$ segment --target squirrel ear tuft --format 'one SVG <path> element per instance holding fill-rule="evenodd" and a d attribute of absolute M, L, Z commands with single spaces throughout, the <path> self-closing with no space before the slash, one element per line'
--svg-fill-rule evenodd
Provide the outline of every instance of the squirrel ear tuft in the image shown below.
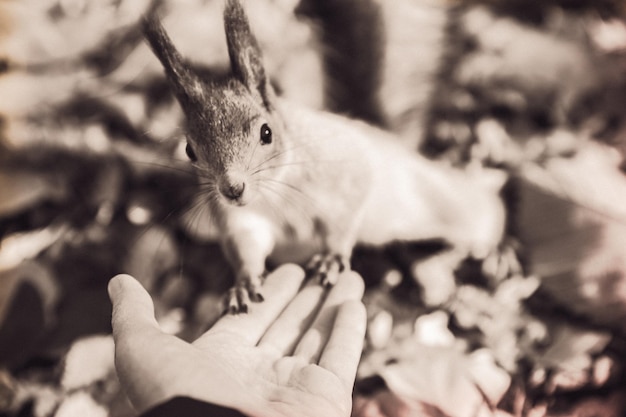
<path fill-rule="evenodd" d="M 159 20 L 155 14 L 149 14 L 143 18 L 143 32 L 152 50 L 163 66 L 169 80 L 173 87 L 174 91 L 182 106 L 192 105 L 202 99 L 202 83 L 199 78 L 185 62 L 173 44 Z"/>
<path fill-rule="evenodd" d="M 253 94 L 258 94 L 265 107 L 270 110 L 271 106 L 272 88 L 267 77 L 263 63 L 262 53 L 257 41 L 250 28 L 249 22 L 242 5 L 239 0 L 227 0 L 224 12 L 224 24 L 226 35 L 228 49 L 233 75 L 246 86 L 249 91 Z"/>

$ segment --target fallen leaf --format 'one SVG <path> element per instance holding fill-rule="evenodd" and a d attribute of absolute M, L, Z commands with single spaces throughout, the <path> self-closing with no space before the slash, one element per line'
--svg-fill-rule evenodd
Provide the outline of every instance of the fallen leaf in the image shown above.
<path fill-rule="evenodd" d="M 422 345 L 410 339 L 403 342 L 403 355 L 394 358 L 381 366 L 377 371 L 391 391 L 398 396 L 431 406 L 452 417 L 476 417 L 481 410 L 491 410 L 489 403 L 497 404 L 508 387 L 511 378 L 505 378 L 506 372 L 497 373 L 492 370 L 498 367 L 492 362 L 484 362 L 478 356 L 474 359 L 455 348 L 443 347 L 431 347 Z M 479 378 L 484 385 L 494 384 L 487 391 L 490 397 L 488 400 L 474 378 Z M 482 366 L 488 366 L 491 371 L 481 375 L 477 369 Z"/>
<path fill-rule="evenodd" d="M 88 387 L 102 380 L 115 371 L 114 362 L 114 345 L 112 335 L 95 335 L 76 340 L 72 345 L 65 356 L 61 385 L 67 392 L 83 388 Z"/>

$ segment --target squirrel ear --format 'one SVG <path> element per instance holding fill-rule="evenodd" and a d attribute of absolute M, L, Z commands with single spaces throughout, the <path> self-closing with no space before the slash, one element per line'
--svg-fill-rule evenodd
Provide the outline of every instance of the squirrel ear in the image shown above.
<path fill-rule="evenodd" d="M 266 75 L 261 50 L 256 39 L 252 33 L 248 20 L 242 5 L 239 0 L 227 0 L 224 12 L 224 23 L 228 49 L 232 70 L 235 77 L 243 83 L 252 94 L 259 94 L 264 106 L 270 111 L 273 94 L 272 88 Z"/>
<path fill-rule="evenodd" d="M 186 65 L 182 57 L 173 44 L 159 20 L 153 13 L 144 17 L 143 24 L 143 32 L 152 50 L 164 67 L 167 76 L 174 89 L 176 95 L 183 107 L 199 102 L 202 102 L 202 82 L 198 76 Z"/>

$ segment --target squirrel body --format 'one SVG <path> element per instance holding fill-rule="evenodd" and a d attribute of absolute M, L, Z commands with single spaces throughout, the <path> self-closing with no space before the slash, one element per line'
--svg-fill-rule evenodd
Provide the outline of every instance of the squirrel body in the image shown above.
<path fill-rule="evenodd" d="M 347 218 L 354 218 L 359 224 L 355 229 L 355 242 L 380 246 L 395 240 L 414 240 L 444 239 L 477 250 L 469 252 L 485 252 L 479 247 L 493 247 L 500 238 L 501 230 L 497 227 L 487 228 L 488 223 L 503 216 L 502 205 L 497 192 L 502 183 L 497 173 L 487 179 L 479 178 L 484 172 L 466 172 L 426 158 L 405 148 L 394 135 L 362 122 L 326 112 L 304 108 L 292 103 L 282 103 L 289 138 L 293 138 L 294 156 L 300 162 L 292 167 L 288 176 L 291 186 L 300 188 L 305 198 L 301 205 L 308 201 L 325 202 L 326 223 L 334 228 L 340 228 Z M 488 217 L 484 225 L 476 220 L 481 216 Z M 346 214 L 338 207 L 343 205 L 350 211 Z M 296 224 L 300 220 L 295 216 Z"/>
<path fill-rule="evenodd" d="M 250 29 L 244 10 L 238 0 L 227 0 L 224 12 L 225 29 L 233 76 L 226 80 L 208 81 L 200 79 L 181 58 L 159 22 L 148 18 L 143 29 L 151 47 L 161 62 L 186 116 L 188 136 L 187 153 L 195 168 L 219 233 L 224 253 L 236 272 L 236 282 L 227 299 L 230 312 L 247 311 L 249 301 L 262 301 L 261 286 L 267 257 L 284 248 L 292 250 L 302 246 L 314 255 L 309 266 L 324 284 L 333 284 L 338 272 L 347 267 L 354 245 L 360 243 L 379 245 L 397 240 L 443 239 L 452 242 L 467 254 L 484 255 L 497 246 L 503 232 L 504 209 L 492 184 L 425 158 L 404 148 L 393 135 L 365 123 L 327 112 L 304 108 L 277 97 L 265 73 L 260 49 Z"/>

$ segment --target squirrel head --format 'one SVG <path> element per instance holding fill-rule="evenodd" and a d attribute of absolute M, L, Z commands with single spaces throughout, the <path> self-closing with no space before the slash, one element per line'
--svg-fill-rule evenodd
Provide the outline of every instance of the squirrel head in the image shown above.
<path fill-rule="evenodd" d="M 224 24 L 231 67 L 231 75 L 224 80 L 214 81 L 201 79 L 183 59 L 156 17 L 148 16 L 144 21 L 144 34 L 157 58 L 161 61 L 170 84 L 186 116 L 187 128 L 187 154 L 197 171 L 203 184 L 208 184 L 209 191 L 215 200 L 237 205 L 245 205 L 258 195 L 264 177 L 276 177 L 282 169 L 286 155 L 282 132 L 283 128 L 276 106 L 276 96 L 264 68 L 261 50 L 252 32 L 244 10 L 239 0 L 227 0 L 224 12 Z"/>

